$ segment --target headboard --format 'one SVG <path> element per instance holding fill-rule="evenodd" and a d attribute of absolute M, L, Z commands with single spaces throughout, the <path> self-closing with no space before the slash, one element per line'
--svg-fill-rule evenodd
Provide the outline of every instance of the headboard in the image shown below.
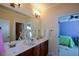
<path fill-rule="evenodd" d="M 76 46 L 77 45 L 78 46 L 79 37 L 77 36 L 78 37 L 73 37 L 73 40 Z"/>

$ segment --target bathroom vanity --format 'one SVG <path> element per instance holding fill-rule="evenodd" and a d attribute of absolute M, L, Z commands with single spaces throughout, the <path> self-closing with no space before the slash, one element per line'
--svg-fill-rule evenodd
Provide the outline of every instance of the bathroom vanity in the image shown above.
<path fill-rule="evenodd" d="M 39 38 L 43 37 L 47 37 L 44 35 L 42 35 L 42 31 L 40 30 L 42 30 L 41 23 L 41 18 L 33 18 L 26 16 L 22 14 L 17 13 L 13 11 L 8 12 L 6 12 L 10 10 L 8 8 L 7 10 L 6 8 L 2 6 L 0 9 L 1 9 L 0 24 L 2 28 L 3 34 L 3 39 L 4 43 L 3 41 L 5 50 L 4 56 L 44 56 L 48 54 L 48 40 L 44 38 L 43 39 L 39 39 Z M 33 41 L 33 43 L 31 44 L 27 44 L 28 41 L 31 42 L 29 41 Z M 24 40 L 28 40 L 27 42 Z M 33 38 L 37 38 L 35 39 Z M 34 39 L 34 41 L 32 40 Z M 37 40 L 38 39 L 40 40 Z"/>
<path fill-rule="evenodd" d="M 48 39 L 45 38 L 39 39 L 41 36 L 41 32 L 39 31 L 41 31 L 39 27 L 41 26 L 36 26 L 36 24 L 34 23 L 37 23 L 31 20 L 27 20 L 29 21 L 25 21 L 24 23 L 19 22 L 15 22 L 15 26 L 16 24 L 15 28 L 16 28 L 13 33 L 16 35 L 12 36 L 15 38 L 15 41 L 12 37 L 11 39 L 8 37 L 11 35 L 7 33 L 10 33 L 10 29 L 9 31 L 10 26 L 8 25 L 7 29 L 6 27 L 7 31 L 5 29 L 4 31 L 4 33 L 3 31 L 5 37 L 4 44 L 5 51 L 4 56 L 46 56 L 48 53 Z M 6 25 L 4 21 L 2 24 L 2 21 L 0 24 L 2 25 L 4 23 L 5 26 L 2 28 L 6 29 L 5 28 Z M 5 36 L 5 31 L 7 32 Z M 31 41 L 31 43 L 32 44 L 27 44 L 30 43 Z M 33 41 L 32 43 L 31 40 L 32 41 Z M 38 39 L 35 39 L 36 38 Z"/>
<path fill-rule="evenodd" d="M 48 40 L 46 39 L 40 39 L 36 41 L 36 39 L 34 43 L 35 44 L 28 45 L 23 41 L 25 40 L 16 41 L 16 46 L 11 48 L 7 45 L 9 44 L 7 43 L 4 44 L 5 50 L 5 54 L 3 55 L 8 56 L 46 56 L 48 53 Z"/>

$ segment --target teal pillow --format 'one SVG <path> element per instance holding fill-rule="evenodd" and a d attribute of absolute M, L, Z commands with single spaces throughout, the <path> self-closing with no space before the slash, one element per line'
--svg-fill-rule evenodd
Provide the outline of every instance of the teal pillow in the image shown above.
<path fill-rule="evenodd" d="M 66 36 L 62 35 L 59 37 L 59 43 L 60 45 L 64 45 L 69 47 L 73 47 L 74 45 L 74 43 L 71 37 L 70 36 Z"/>

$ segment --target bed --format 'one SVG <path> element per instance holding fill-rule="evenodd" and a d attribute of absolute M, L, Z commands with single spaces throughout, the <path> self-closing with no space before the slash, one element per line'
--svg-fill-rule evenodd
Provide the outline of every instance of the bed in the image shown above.
<path fill-rule="evenodd" d="M 76 46 L 73 40 L 70 36 L 66 36 L 62 35 L 59 37 L 59 55 L 62 56 L 78 56 L 78 46 Z"/>
<path fill-rule="evenodd" d="M 78 51 L 79 53 L 78 49 L 78 48 L 79 47 L 75 46 L 72 48 L 66 47 L 68 46 L 59 45 L 59 55 L 62 56 L 78 56 Z"/>

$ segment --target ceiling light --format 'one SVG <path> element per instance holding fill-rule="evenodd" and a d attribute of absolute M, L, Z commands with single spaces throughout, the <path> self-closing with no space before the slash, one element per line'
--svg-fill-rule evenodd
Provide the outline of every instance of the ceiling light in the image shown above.
<path fill-rule="evenodd" d="M 36 18 L 40 17 L 40 10 L 38 9 L 34 9 L 34 14 Z"/>
<path fill-rule="evenodd" d="M 16 8 L 17 6 L 19 9 L 21 4 L 19 3 L 10 3 L 10 6 Z"/>

